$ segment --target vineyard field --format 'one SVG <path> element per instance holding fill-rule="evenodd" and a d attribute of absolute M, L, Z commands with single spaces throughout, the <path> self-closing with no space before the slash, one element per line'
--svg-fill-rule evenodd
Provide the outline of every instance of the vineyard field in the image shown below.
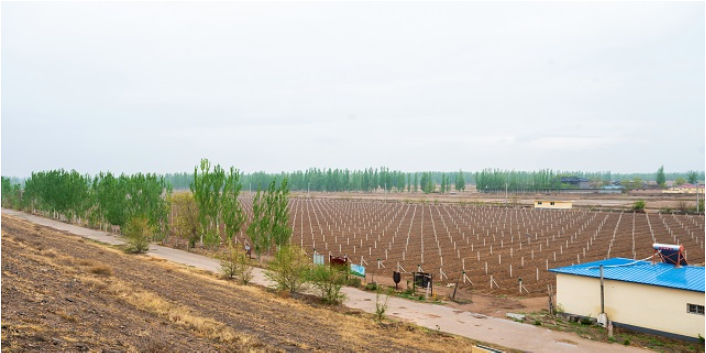
<path fill-rule="evenodd" d="M 365 265 L 367 273 L 386 274 L 396 269 L 408 273 L 419 270 L 433 274 L 436 282 L 460 282 L 478 291 L 485 292 L 518 294 L 522 278 L 523 294 L 536 295 L 546 293 L 547 284 L 553 283 L 554 276 L 548 269 L 614 257 L 645 259 L 653 254 L 652 243 L 683 244 L 690 264 L 704 264 L 704 216 L 651 214 L 619 212 L 593 212 L 585 210 L 541 210 L 524 207 L 388 202 L 293 198 L 290 202 L 290 225 L 293 230 L 291 243 L 301 246 L 311 255 L 315 249 L 319 254 L 349 257 L 353 263 Z M 250 210 L 252 199 L 244 198 L 245 209 Z M 248 242 L 245 232 L 240 232 L 240 241 Z"/>

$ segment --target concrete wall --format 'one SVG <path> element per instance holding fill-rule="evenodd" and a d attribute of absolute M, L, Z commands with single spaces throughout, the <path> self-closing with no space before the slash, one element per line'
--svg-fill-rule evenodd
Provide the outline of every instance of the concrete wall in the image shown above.
<path fill-rule="evenodd" d="M 557 209 L 571 209 L 572 207 L 572 202 L 570 201 L 535 201 L 534 203 L 534 207 L 536 208 Z M 554 205 L 550 204 L 554 202 Z"/>
<path fill-rule="evenodd" d="M 703 292 L 688 291 L 619 281 L 605 280 L 604 285 L 605 311 L 609 319 L 615 322 L 673 334 L 691 337 L 706 336 L 703 315 L 692 314 L 687 312 L 687 303 L 699 305 L 704 305 L 705 297 Z M 557 302 L 566 313 L 596 318 L 601 311 L 600 292 L 600 280 L 596 278 L 585 277 L 565 274 L 557 274 Z"/>

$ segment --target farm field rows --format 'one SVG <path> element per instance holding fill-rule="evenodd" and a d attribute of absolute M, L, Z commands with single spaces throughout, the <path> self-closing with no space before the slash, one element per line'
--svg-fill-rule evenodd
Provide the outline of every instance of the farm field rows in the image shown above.
<path fill-rule="evenodd" d="M 704 216 L 649 214 L 618 212 L 593 212 L 586 210 L 543 210 L 513 206 L 477 206 L 473 205 L 364 201 L 325 199 L 291 198 L 290 203 L 290 225 L 293 230 L 292 243 L 302 246 L 310 255 L 315 250 L 322 255 L 348 256 L 353 263 L 366 265 L 366 272 L 387 277 L 396 268 L 409 273 L 420 269 L 434 275 L 435 282 L 454 282 L 459 278 L 464 287 L 471 287 L 475 291 L 517 295 L 520 291 L 519 278 L 522 282 L 524 295 L 543 295 L 554 278 L 548 269 L 612 257 L 643 259 L 653 255 L 652 243 L 683 244 L 690 264 L 704 264 Z M 246 210 L 250 210 L 252 199 L 242 198 Z M 241 241 L 249 242 L 243 230 L 239 236 Z"/>

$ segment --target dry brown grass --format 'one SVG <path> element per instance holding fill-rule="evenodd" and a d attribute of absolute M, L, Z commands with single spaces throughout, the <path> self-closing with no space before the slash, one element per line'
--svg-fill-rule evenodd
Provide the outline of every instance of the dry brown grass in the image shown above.
<path fill-rule="evenodd" d="M 111 275 L 112 271 L 109 267 L 91 259 L 74 259 L 64 255 L 57 254 L 53 257 L 47 258 L 40 254 L 28 252 L 26 256 L 47 266 L 52 267 L 65 276 L 72 277 L 85 284 L 94 288 L 98 288 L 133 306 L 166 319 L 172 323 L 186 328 L 194 334 L 224 343 L 236 343 L 241 346 L 256 346 L 258 340 L 253 338 L 248 335 L 239 333 L 222 323 L 213 319 L 200 316 L 190 311 L 187 307 L 170 303 L 166 301 L 156 294 L 148 291 L 140 290 L 130 283 L 113 277 L 108 281 L 98 278 L 83 275 L 81 269 L 87 269 L 90 273 L 106 277 Z M 54 313 L 68 322 L 77 322 L 77 317 L 69 310 L 65 308 L 54 311 Z M 17 285 L 32 286 L 31 280 L 18 282 Z M 16 242 L 17 238 L 6 238 L 2 240 Z M 122 256 L 117 250 L 109 249 Z M 156 261 L 161 264 L 170 264 L 160 261 Z M 75 265 L 81 266 L 78 270 Z M 37 301 L 42 299 L 38 296 Z"/>
<path fill-rule="evenodd" d="M 90 268 L 89 271 L 90 272 L 97 275 L 102 276 L 111 276 L 112 274 L 112 269 L 107 266 L 103 265 L 98 265 Z"/>
<path fill-rule="evenodd" d="M 120 299 L 136 307 L 164 318 L 175 324 L 184 326 L 193 332 L 203 337 L 207 337 L 223 343 L 237 343 L 243 345 L 247 345 L 255 340 L 244 334 L 239 334 L 224 324 L 213 319 L 200 316 L 190 311 L 187 307 L 170 303 L 166 301 L 156 294 L 151 292 L 139 290 L 127 282 L 119 280 L 113 279 L 110 283 L 106 283 L 105 290 Z M 85 282 L 88 278 L 80 278 Z"/>

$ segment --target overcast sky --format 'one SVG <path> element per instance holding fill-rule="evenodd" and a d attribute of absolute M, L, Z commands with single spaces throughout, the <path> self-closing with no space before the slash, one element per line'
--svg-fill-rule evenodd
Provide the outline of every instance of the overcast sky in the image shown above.
<path fill-rule="evenodd" d="M 541 169 L 628 172 L 654 172 L 663 164 L 666 172 L 705 170 L 705 2 L 286 2 L 176 2 L 3 2 L 1 10 L 2 176 L 28 176 L 33 171 L 64 168 L 92 174 L 108 170 L 119 173 L 192 171 L 202 157 L 246 172 L 303 170 L 310 167 L 359 169 L 383 166 L 402 171 L 476 171 L 487 167 L 522 170 Z"/>

